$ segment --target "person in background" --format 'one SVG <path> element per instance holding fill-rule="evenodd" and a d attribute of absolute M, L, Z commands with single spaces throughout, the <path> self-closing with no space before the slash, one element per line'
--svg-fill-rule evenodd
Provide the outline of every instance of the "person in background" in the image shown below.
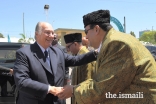
<path fill-rule="evenodd" d="M 155 60 L 156 62 L 156 46 L 152 45 L 147 45 L 143 44 L 150 52 L 151 53 Z"/>
<path fill-rule="evenodd" d="M 59 36 L 56 34 L 54 34 L 54 40 L 52 42 L 52 46 L 58 47 L 59 48 L 65 52 L 66 54 L 67 52 L 66 47 L 63 46 L 58 43 L 59 41 Z"/>
<path fill-rule="evenodd" d="M 95 71 L 93 71 L 95 68 L 95 62 L 93 62 L 79 66 L 74 67 L 72 70 L 72 74 L 71 77 L 72 75 L 71 81 L 71 85 L 77 85 L 82 82 L 88 79 L 91 79 L 93 76 L 93 72 Z M 74 56 L 84 54 L 89 52 L 89 51 L 86 47 L 82 45 L 82 34 L 80 33 L 70 33 L 72 34 L 67 34 L 64 36 L 65 44 L 66 42 L 66 47 Z M 71 102 L 71 104 L 77 104 L 73 95 Z"/>
<path fill-rule="evenodd" d="M 85 38 L 87 37 L 82 37 L 82 45 L 86 46 L 87 49 L 89 45 L 88 39 Z"/>
<path fill-rule="evenodd" d="M 4 67 L 0 65 L 0 74 L 3 75 L 1 74 L 5 72 L 11 74 L 12 76 L 13 72 L 13 69 L 5 67 Z"/>
<path fill-rule="evenodd" d="M 134 37 L 132 35 L 124 33 L 117 31 L 111 26 L 110 21 L 110 10 L 98 10 L 87 14 L 83 16 L 83 20 L 86 36 L 89 41 L 91 46 L 98 50 L 99 54 L 98 53 L 96 64 L 96 68 L 92 79 L 89 79 L 75 86 L 69 85 L 65 86 L 63 92 L 57 95 L 62 99 L 70 97 L 72 92 L 75 97 L 78 104 L 156 104 L 156 64 L 154 59 L 150 52 Z"/>
<path fill-rule="evenodd" d="M 9 76 L 13 74 L 13 69 L 5 67 L 4 67 L 0 65 L 0 79 L 1 93 L 1 97 L 6 97 L 7 95 L 7 81 L 9 81 L 12 86 L 13 84 L 11 80 L 10 82 L 11 78 L 10 77 L 12 76 Z"/>
<path fill-rule="evenodd" d="M 52 42 L 52 46 L 57 47 L 63 51 L 63 52 L 67 53 L 66 47 L 63 46 L 58 43 L 59 42 L 59 38 L 57 34 L 54 34 L 54 40 Z M 69 68 L 67 67 L 65 67 L 65 72 L 66 76 L 65 74 L 65 80 L 64 85 L 68 84 L 70 81 L 69 72 Z"/>
<path fill-rule="evenodd" d="M 36 42 L 27 46 L 23 47 L 16 51 L 16 60 L 15 62 L 13 75 L 14 77 L 16 86 L 19 93 L 17 99 L 16 103 L 19 104 L 65 104 L 65 100 L 61 100 L 56 96 L 59 92 L 63 90 L 62 88 L 64 85 L 65 71 L 65 67 L 82 65 L 96 60 L 95 56 L 96 52 L 90 52 L 84 55 L 74 56 L 64 53 L 63 51 L 56 47 L 51 46 L 52 42 L 54 38 L 54 30 L 51 24 L 50 24 L 46 22 L 38 22 L 35 29 L 35 36 Z"/>
<path fill-rule="evenodd" d="M 82 37 L 82 45 L 86 46 L 86 47 L 89 51 L 93 51 L 95 49 L 89 45 L 89 43 L 88 39 L 85 38 L 87 37 Z"/>

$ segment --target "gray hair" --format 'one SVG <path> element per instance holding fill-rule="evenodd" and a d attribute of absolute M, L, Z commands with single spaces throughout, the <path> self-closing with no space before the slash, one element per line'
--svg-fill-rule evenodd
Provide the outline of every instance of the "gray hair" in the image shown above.
<path fill-rule="evenodd" d="M 38 22 L 36 26 L 35 31 L 36 32 L 40 33 L 42 29 L 42 25 L 41 27 L 42 22 Z M 36 33 L 34 37 L 35 39 L 36 41 Z"/>
<path fill-rule="evenodd" d="M 41 32 L 42 28 L 41 23 L 42 25 L 42 22 L 38 22 L 35 29 L 35 32 Z"/>

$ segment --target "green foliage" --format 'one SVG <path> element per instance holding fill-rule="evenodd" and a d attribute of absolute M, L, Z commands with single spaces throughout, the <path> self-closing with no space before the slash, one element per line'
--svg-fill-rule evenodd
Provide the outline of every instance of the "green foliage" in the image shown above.
<path fill-rule="evenodd" d="M 29 42 L 34 41 L 34 38 L 26 38 L 26 35 L 24 34 L 18 34 L 21 35 L 22 39 L 21 37 L 18 41 L 20 43 L 31 43 Z"/>
<path fill-rule="evenodd" d="M 154 39 L 156 43 L 156 32 L 154 32 Z"/>
<path fill-rule="evenodd" d="M 3 34 L 1 32 L 0 34 L 0 38 L 4 38 Z"/>
<path fill-rule="evenodd" d="M 131 30 L 130 34 L 135 37 L 136 37 L 135 33 L 132 31 Z"/>
<path fill-rule="evenodd" d="M 138 39 L 141 41 L 149 42 L 153 44 L 156 44 L 156 31 L 147 31 L 149 32 L 144 32 L 140 38 Z"/>

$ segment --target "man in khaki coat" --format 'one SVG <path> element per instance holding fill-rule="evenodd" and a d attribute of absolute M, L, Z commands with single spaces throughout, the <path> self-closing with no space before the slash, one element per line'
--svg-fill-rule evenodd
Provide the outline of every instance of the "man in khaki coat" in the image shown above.
<path fill-rule="evenodd" d="M 60 99 L 63 99 L 70 96 L 70 95 L 67 91 L 73 92 L 73 96 L 74 95 L 78 104 L 156 104 L 156 63 L 153 57 L 147 49 L 134 37 L 128 34 L 127 34 L 114 30 L 110 24 L 110 14 L 109 10 L 99 10 L 87 14 L 83 16 L 83 21 L 85 29 L 86 34 L 86 38 L 90 41 L 90 45 L 96 49 L 98 48 L 99 53 L 97 59 L 95 72 L 93 78 L 85 81 L 76 86 L 64 86 L 64 92 L 58 95 Z"/>
<path fill-rule="evenodd" d="M 66 45 L 67 50 L 73 54 L 73 55 L 77 55 L 84 54 L 90 51 L 86 48 L 86 47 L 82 45 L 82 34 L 80 33 L 70 33 L 72 34 L 68 34 L 64 36 L 64 38 Z M 95 62 L 93 62 L 79 66 L 73 68 L 72 73 L 72 77 L 71 81 L 72 79 L 71 84 L 73 85 L 77 85 L 82 82 L 88 79 L 91 79 L 93 74 L 93 69 L 95 69 Z M 72 97 L 72 104 L 77 104 L 74 97 Z"/>

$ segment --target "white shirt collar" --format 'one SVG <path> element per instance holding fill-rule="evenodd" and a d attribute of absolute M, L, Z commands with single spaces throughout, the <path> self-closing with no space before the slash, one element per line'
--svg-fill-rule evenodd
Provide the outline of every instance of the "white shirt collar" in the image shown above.
<path fill-rule="evenodd" d="M 48 49 L 44 49 L 41 45 L 37 43 L 44 54 L 45 50 L 48 52 L 49 49 L 47 48 Z"/>
<path fill-rule="evenodd" d="M 102 45 L 102 43 L 101 41 L 99 48 L 98 47 L 98 51 L 99 53 Z"/>

